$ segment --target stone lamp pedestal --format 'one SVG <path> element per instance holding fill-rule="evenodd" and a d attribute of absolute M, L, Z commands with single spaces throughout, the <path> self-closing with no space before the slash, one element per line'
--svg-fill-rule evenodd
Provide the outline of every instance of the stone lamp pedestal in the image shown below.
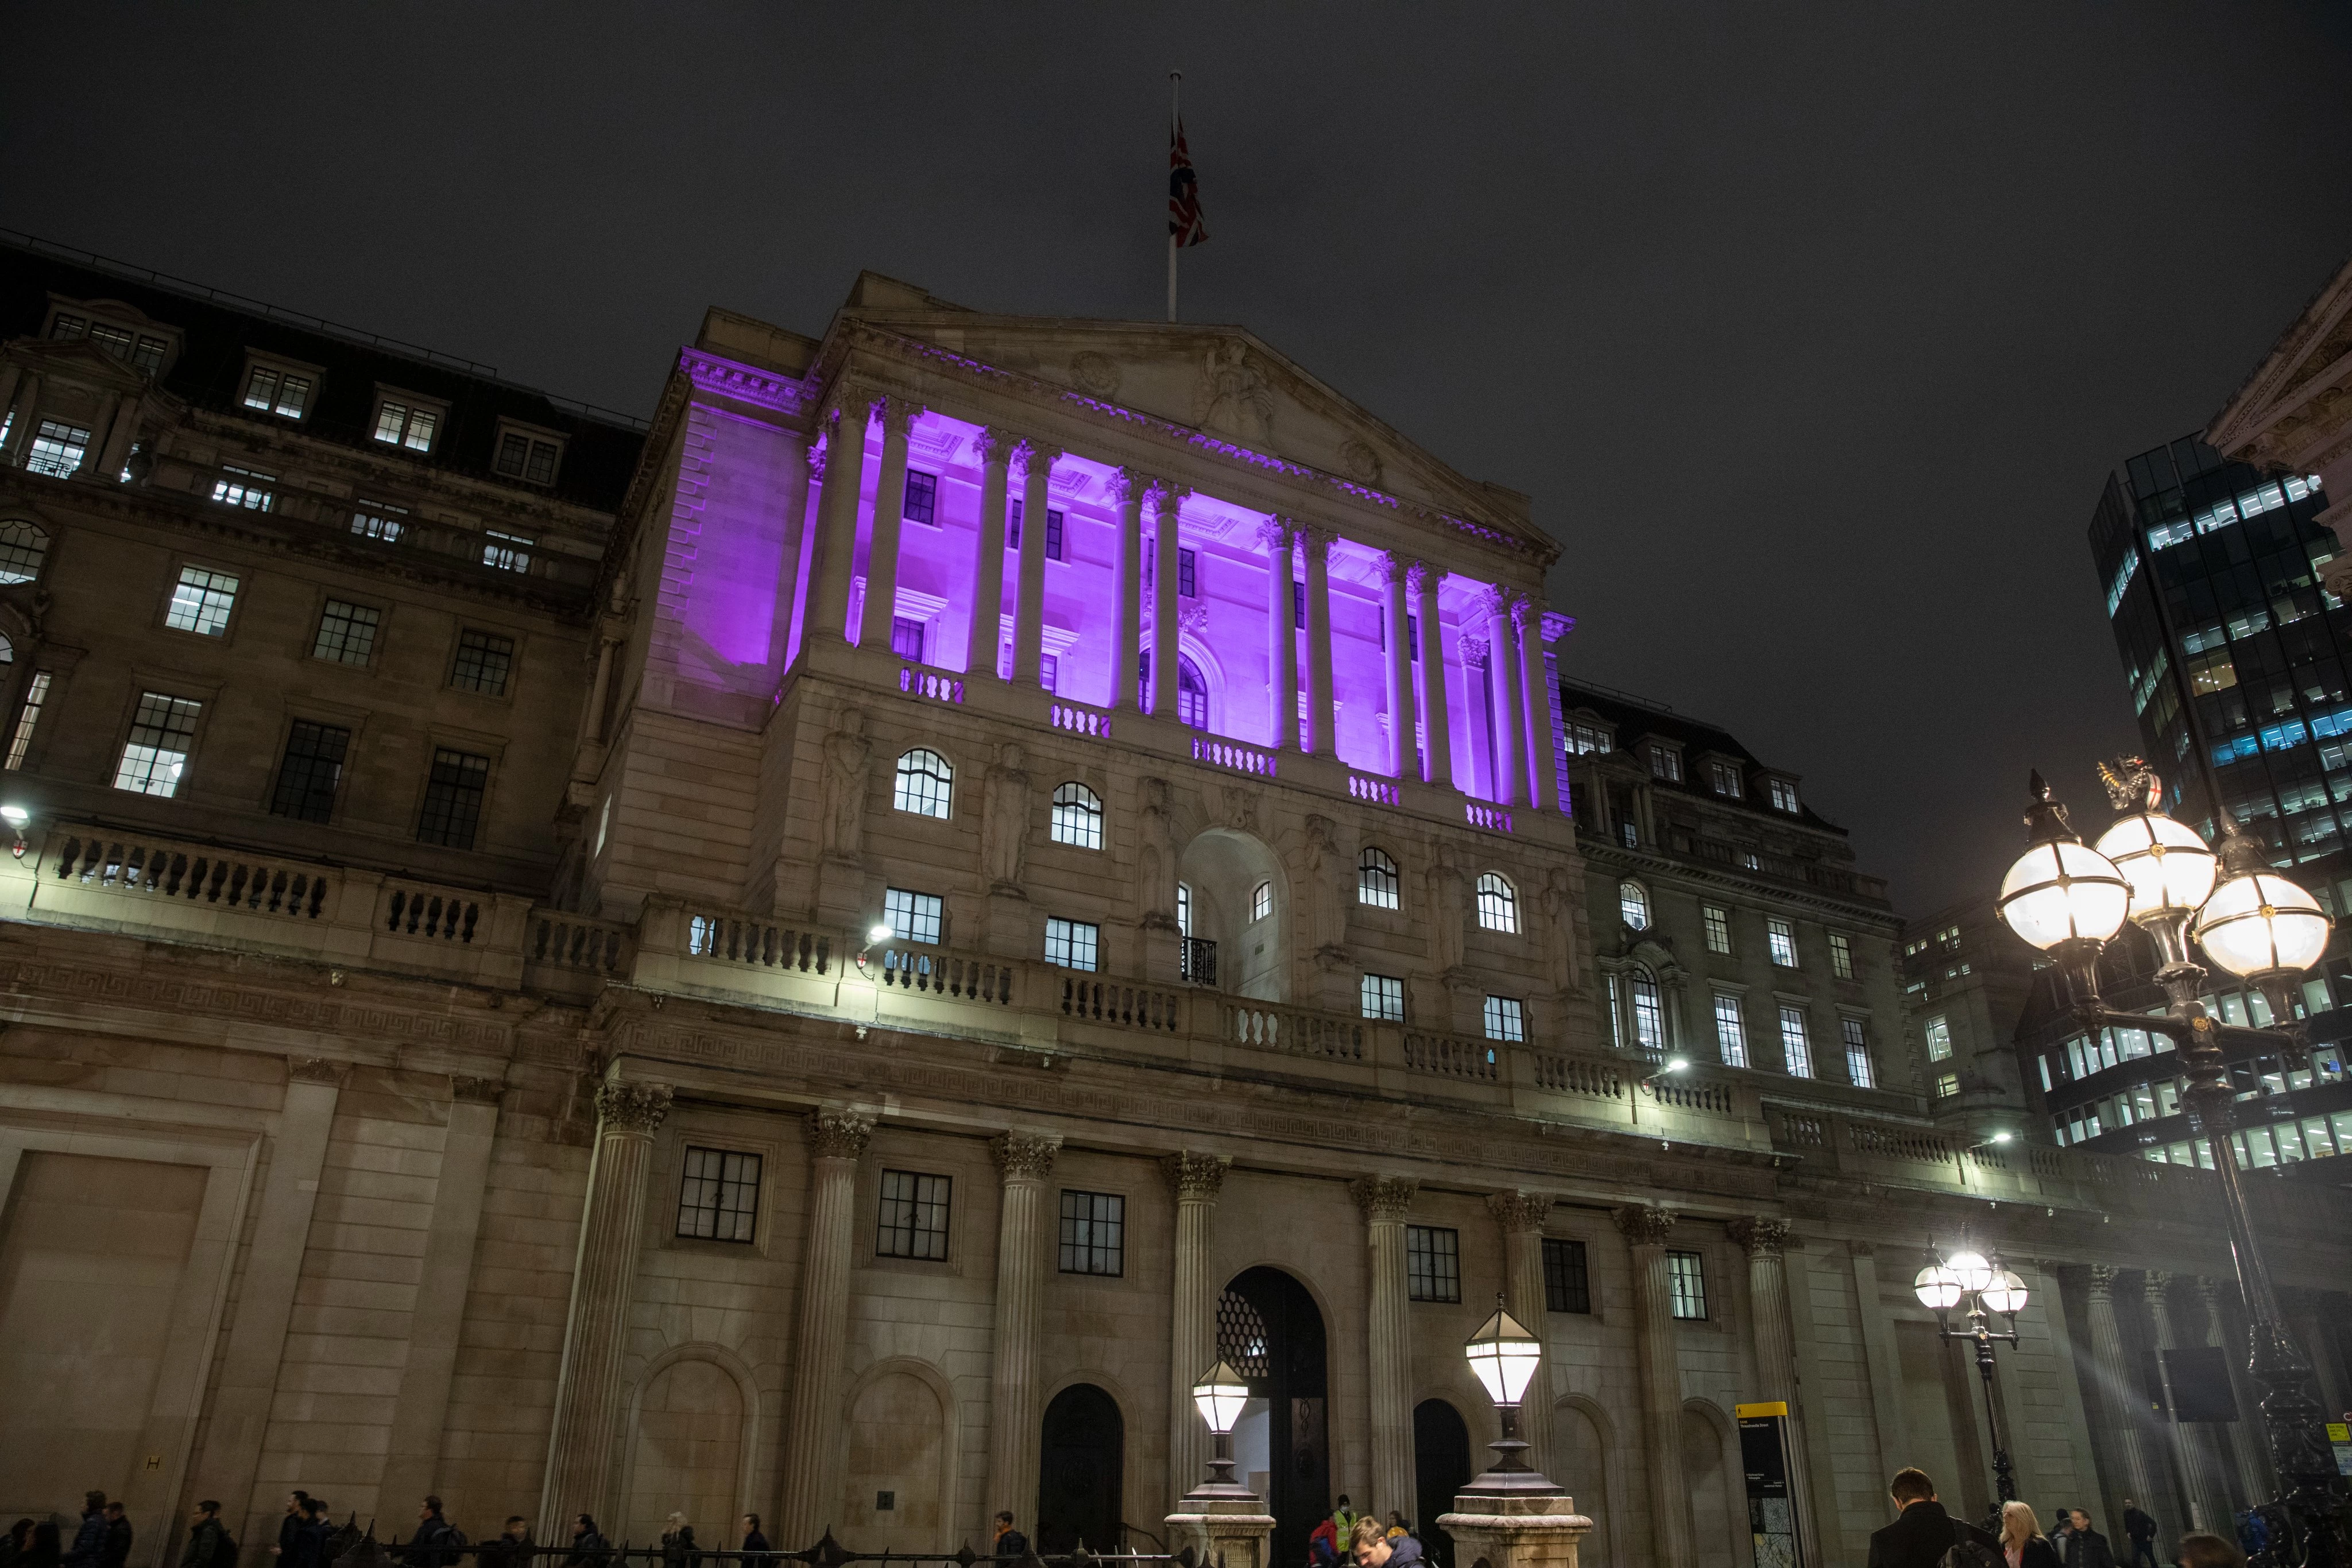
<path fill-rule="evenodd" d="M 1593 1520 L 1576 1511 L 1572 1498 L 1558 1493 L 1480 1494 L 1474 1490 L 1456 1495 L 1454 1511 L 1444 1514 L 1436 1522 L 1453 1537 L 1460 1568 L 1578 1568 L 1580 1541 L 1593 1529 Z"/>
<path fill-rule="evenodd" d="M 1261 1499 L 1243 1489 L 1233 1489 L 1241 1495 L 1221 1495 L 1205 1486 L 1180 1500 L 1179 1511 L 1165 1517 L 1168 1548 L 1172 1554 L 1190 1547 L 1196 1562 L 1209 1568 L 1270 1568 L 1270 1536 L 1276 1522 Z"/>

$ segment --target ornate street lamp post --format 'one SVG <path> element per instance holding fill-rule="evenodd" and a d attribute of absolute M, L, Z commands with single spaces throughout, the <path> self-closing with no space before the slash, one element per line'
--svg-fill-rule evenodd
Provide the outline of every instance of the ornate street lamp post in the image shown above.
<path fill-rule="evenodd" d="M 2250 1327 L 2250 1364 L 2282 1497 L 2268 1506 L 2273 1543 L 2257 1562 L 2342 1568 L 2352 1551 L 2312 1365 L 2286 1333 L 2258 1243 L 2231 1139 L 2233 1097 L 2222 1047 L 2228 1040 L 2270 1054 L 2300 1048 L 2304 1039 L 2294 1024 L 2294 982 L 2324 955 L 2331 925 L 2311 894 L 2269 869 L 2263 845 L 2226 819 L 2218 858 L 2195 831 L 2161 812 L 2161 783 L 2145 763 L 2128 758 L 2120 773 L 2103 769 L 2118 818 L 2093 849 L 2084 845 L 2039 772 L 2032 775 L 2026 822 L 2032 845 L 2003 879 L 1998 908 L 2013 931 L 2055 960 L 2068 989 L 2071 1015 L 2087 1030 L 2123 1026 L 2161 1032 L 2174 1043 L 2185 1084 L 2182 1096 L 2208 1143 Z M 2169 1001 L 2158 1016 L 2109 1009 L 2099 998 L 2096 967 L 2100 951 L 2128 918 L 2149 933 L 2164 959 L 2156 976 Z M 2209 1017 L 2199 999 L 2208 971 L 2191 957 L 2191 941 L 2210 960 L 2258 988 L 2282 1028 L 2242 1029 Z"/>
<path fill-rule="evenodd" d="M 1975 1363 L 1983 1385 L 1997 1496 L 1992 1512 L 1997 1525 L 2000 1505 L 2016 1499 L 2012 1463 L 2001 1438 L 1994 1391 L 1994 1342 L 2020 1343 L 2013 1319 L 2027 1302 L 2027 1291 L 2019 1276 L 1974 1250 L 1963 1250 L 1920 1270 L 1915 1280 L 1915 1295 L 1936 1314 L 1942 1338 L 1968 1341 L 1974 1346 Z M 1967 1326 L 1955 1330 L 1948 1322 L 1951 1309 L 1965 1302 Z M 1997 1313 L 2010 1322 L 2007 1330 L 1992 1331 L 1989 1320 Z"/>
<path fill-rule="evenodd" d="M 1506 1311 L 1503 1297 L 1498 1294 L 1496 1311 L 1464 1344 L 1469 1366 L 1498 1409 L 1501 1437 L 1490 1446 L 1496 1457 L 1487 1469 L 1466 1484 L 1460 1495 L 1467 1497 L 1549 1497 L 1561 1495 L 1561 1489 L 1525 1462 L 1528 1445 L 1517 1436 L 1518 1412 L 1528 1385 L 1540 1364 L 1540 1342 Z"/>
<path fill-rule="evenodd" d="M 1197 1408 L 1213 1436 L 1213 1453 L 1208 1463 L 1211 1477 L 1187 1495 L 1189 1499 L 1256 1499 L 1251 1489 L 1234 1480 L 1233 1431 L 1250 1396 L 1246 1382 L 1222 1358 L 1193 1385 L 1192 1393 Z"/>

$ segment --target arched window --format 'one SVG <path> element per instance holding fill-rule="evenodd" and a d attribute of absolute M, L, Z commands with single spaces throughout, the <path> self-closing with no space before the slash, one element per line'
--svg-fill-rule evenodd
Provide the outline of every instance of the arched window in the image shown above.
<path fill-rule="evenodd" d="M 1645 889 L 1639 883 L 1631 880 L 1621 883 L 1620 891 L 1621 915 L 1624 925 L 1633 931 L 1645 931 L 1651 925 L 1651 910 L 1649 897 Z"/>
<path fill-rule="evenodd" d="M 1103 809 L 1099 797 L 1085 784 L 1071 780 L 1057 787 L 1053 797 L 1050 835 L 1053 841 L 1097 851 L 1102 849 Z"/>
<path fill-rule="evenodd" d="M 1520 930 L 1515 890 L 1509 881 L 1500 874 L 1492 872 L 1480 874 L 1475 886 L 1478 922 L 1483 928 L 1515 935 Z"/>
<path fill-rule="evenodd" d="M 0 522 L 0 585 L 33 581 L 37 576 L 46 553 L 48 538 L 45 531 L 30 522 L 19 519 Z"/>
<path fill-rule="evenodd" d="M 1392 911 L 1400 907 L 1400 876 L 1396 862 L 1384 852 L 1375 847 L 1366 847 L 1359 856 L 1359 903 Z"/>
<path fill-rule="evenodd" d="M 896 810 L 943 820 L 949 818 L 952 784 L 952 768 L 946 759 L 932 750 L 919 747 L 903 754 L 898 760 L 893 804 Z"/>
<path fill-rule="evenodd" d="M 1634 1035 L 1637 1045 L 1647 1053 L 1661 1054 L 1666 1050 L 1666 1034 L 1663 1004 L 1658 984 L 1653 971 L 1637 964 L 1631 970 L 1631 992 Z"/>
<path fill-rule="evenodd" d="M 1178 718 L 1186 727 L 1204 729 L 1210 727 L 1208 684 L 1189 656 L 1180 653 L 1178 675 Z"/>
<path fill-rule="evenodd" d="M 1272 894 L 1270 882 L 1261 882 L 1255 885 L 1251 895 L 1251 918 L 1253 922 L 1265 918 L 1272 913 Z"/>

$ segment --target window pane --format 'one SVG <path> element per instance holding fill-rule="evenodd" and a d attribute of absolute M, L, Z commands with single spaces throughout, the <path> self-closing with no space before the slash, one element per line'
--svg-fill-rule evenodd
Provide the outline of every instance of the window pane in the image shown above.
<path fill-rule="evenodd" d="M 1451 1228 L 1416 1226 L 1406 1227 L 1409 1299 L 1418 1301 L 1456 1302 L 1460 1301 L 1458 1232 Z"/>
<path fill-rule="evenodd" d="M 313 657 L 362 667 L 370 663 L 381 614 L 374 609 L 331 600 L 327 602 L 314 643 Z"/>
<path fill-rule="evenodd" d="M 174 796 L 185 765 L 202 704 L 157 693 L 142 693 L 113 781 L 114 788 L 163 797 Z M 29 735 L 29 730 L 20 722 L 20 734 Z"/>
<path fill-rule="evenodd" d="M 1401 879 L 1396 862 L 1385 852 L 1376 848 L 1366 848 L 1359 857 L 1359 902 L 1371 906 L 1393 910 L 1399 908 Z"/>
<path fill-rule="evenodd" d="M 1828 938 L 1833 976 L 1839 979 L 1853 980 L 1855 975 L 1850 939 L 1842 933 L 1831 933 Z"/>
<path fill-rule="evenodd" d="M 398 444 L 402 439 L 407 415 L 407 408 L 401 403 L 387 402 L 380 406 L 374 435 L 376 440 L 389 444 Z"/>
<path fill-rule="evenodd" d="M 1768 919 L 1768 941 L 1771 960 L 1776 965 L 1791 968 L 1799 967 L 1793 937 L 1793 928 L 1790 922 L 1780 919 Z"/>
<path fill-rule="evenodd" d="M 886 888 L 884 915 L 895 939 L 936 945 L 941 940 L 944 904 L 939 896 L 907 890 Z"/>
<path fill-rule="evenodd" d="M 25 465 L 28 472 L 58 477 L 69 477 L 79 466 L 89 447 L 89 431 L 54 420 L 42 420 L 27 450 Z"/>
<path fill-rule="evenodd" d="M 1647 930 L 1651 921 L 1649 899 L 1645 890 L 1635 882 L 1621 883 L 1620 894 L 1621 918 L 1628 928 L 1634 931 Z"/>
<path fill-rule="evenodd" d="M 1509 882 L 1496 873 L 1481 873 L 1476 883 L 1476 903 L 1479 925 L 1484 928 L 1515 935 L 1518 930 L 1515 891 Z"/>
<path fill-rule="evenodd" d="M 275 476 L 224 464 L 221 477 L 216 480 L 211 493 L 211 499 L 220 504 L 265 512 L 273 510 Z"/>
<path fill-rule="evenodd" d="M 404 444 L 409 449 L 423 452 L 430 451 L 437 426 L 437 413 L 421 408 L 411 412 L 408 418 Z"/>
<path fill-rule="evenodd" d="M 529 460 L 530 439 L 518 434 L 509 433 L 502 437 L 494 464 L 495 470 L 502 476 L 520 476 Z"/>
<path fill-rule="evenodd" d="M 1857 1086 L 1868 1088 L 1875 1085 L 1865 1023 L 1860 1019 L 1847 1018 L 1842 1020 L 1842 1031 L 1850 1081 Z"/>
<path fill-rule="evenodd" d="M 340 775 L 346 757 L 351 734 L 346 728 L 298 719 L 291 727 L 272 799 L 271 812 L 302 821 L 324 822 L 331 818 Z"/>
<path fill-rule="evenodd" d="M 1806 1023 L 1801 1009 L 1783 1006 L 1780 1011 L 1785 1070 L 1793 1076 L 1813 1077 Z"/>
<path fill-rule="evenodd" d="M 468 629 L 462 632 L 453 669 L 451 684 L 455 688 L 501 696 L 506 693 L 511 667 L 513 644 L 509 637 Z"/>
<path fill-rule="evenodd" d="M 1116 1276 L 1123 1274 L 1123 1196 L 1064 1189 L 1061 1196 L 1059 1270 L 1069 1273 Z"/>
<path fill-rule="evenodd" d="M 895 810 L 942 820 L 949 818 L 953 770 L 943 757 L 926 748 L 917 748 L 903 754 L 898 761 L 893 800 Z"/>
<path fill-rule="evenodd" d="M 876 1253 L 879 1256 L 944 1261 L 947 1256 L 950 1177 L 887 1169 L 883 1174 L 878 1207 Z"/>
<path fill-rule="evenodd" d="M 1691 1251 L 1671 1251 L 1667 1254 L 1672 1316 L 1677 1319 L 1705 1320 L 1708 1315 L 1701 1254 Z"/>
<path fill-rule="evenodd" d="M 923 660 L 926 622 L 919 618 L 893 616 L 891 632 L 891 652 L 894 657 L 919 663 Z"/>
<path fill-rule="evenodd" d="M 906 520 L 929 525 L 936 525 L 936 504 L 937 478 L 929 474 L 911 469 L 907 472 L 902 516 Z"/>
<path fill-rule="evenodd" d="M 1718 906 L 1707 905 L 1703 907 L 1706 944 L 1710 952 L 1727 955 L 1733 952 L 1727 910 Z"/>
<path fill-rule="evenodd" d="M 1401 1022 L 1403 1019 L 1403 983 L 1401 977 L 1368 974 L 1362 977 L 1360 997 L 1362 1017 L 1372 1019 Z"/>
<path fill-rule="evenodd" d="M 12 735 L 5 765 L 6 770 L 20 770 L 24 765 L 51 682 L 51 672 L 40 671 L 35 673 L 29 685 Z"/>
<path fill-rule="evenodd" d="M 1093 924 L 1048 918 L 1045 930 L 1045 956 L 1046 962 L 1068 968 L 1091 972 L 1098 967 L 1099 927 Z"/>
<path fill-rule="evenodd" d="M 363 499 L 357 503 L 352 517 L 351 531 L 354 534 L 389 543 L 397 541 L 405 528 L 406 509 Z"/>
<path fill-rule="evenodd" d="M 686 1152 L 676 1234 L 683 1237 L 743 1243 L 752 1241 L 761 1174 L 761 1157 L 757 1155 L 690 1147 Z"/>
<path fill-rule="evenodd" d="M 467 849 L 473 848 L 481 810 L 485 799 L 489 764 L 486 758 L 441 747 L 436 751 L 416 833 L 419 841 Z"/>
<path fill-rule="evenodd" d="M 1483 1016 L 1486 1038 L 1491 1040 L 1517 1043 L 1525 1040 L 1524 1009 L 1522 1002 L 1516 998 L 1490 995 L 1485 998 Z"/>
<path fill-rule="evenodd" d="M 1749 1063 L 1740 999 L 1736 996 L 1718 993 L 1714 999 L 1714 1013 L 1719 1053 L 1726 1065 L 1746 1068 Z"/>
<path fill-rule="evenodd" d="M 1542 1240 L 1542 1260 L 1544 1271 L 1547 1311 L 1559 1312 L 1591 1313 L 1589 1280 L 1585 1244 L 1580 1240 L 1547 1238 Z"/>
<path fill-rule="evenodd" d="M 1101 850 L 1103 834 L 1103 809 L 1099 799 L 1090 788 L 1079 782 L 1066 782 L 1057 788 L 1053 798 L 1050 831 L 1053 841 L 1091 850 Z"/>

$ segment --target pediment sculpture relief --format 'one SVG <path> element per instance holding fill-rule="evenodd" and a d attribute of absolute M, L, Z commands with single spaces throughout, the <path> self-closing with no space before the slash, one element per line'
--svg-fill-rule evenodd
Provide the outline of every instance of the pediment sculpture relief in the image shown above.
<path fill-rule="evenodd" d="M 1227 339 L 1210 349 L 1204 357 L 1202 373 L 1195 390 L 1192 422 L 1200 427 L 1258 444 L 1271 443 L 1275 398 L 1261 368 L 1251 360 L 1244 342 Z"/>

